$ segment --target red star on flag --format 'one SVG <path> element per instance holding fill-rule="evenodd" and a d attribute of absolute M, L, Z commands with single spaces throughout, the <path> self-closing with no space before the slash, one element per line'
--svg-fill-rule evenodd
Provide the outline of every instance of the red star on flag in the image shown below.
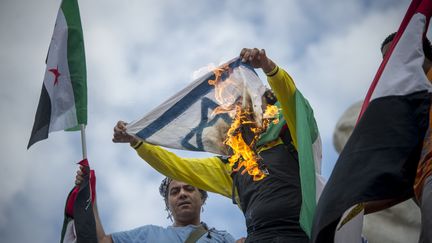
<path fill-rule="evenodd" d="M 48 71 L 52 72 L 55 77 L 54 82 L 54 86 L 58 84 L 58 78 L 61 74 L 58 70 L 58 66 L 55 68 L 49 69 Z"/>

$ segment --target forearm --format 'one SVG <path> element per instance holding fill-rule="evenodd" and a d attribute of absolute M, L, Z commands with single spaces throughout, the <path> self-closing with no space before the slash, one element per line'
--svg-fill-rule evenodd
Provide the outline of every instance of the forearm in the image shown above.
<path fill-rule="evenodd" d="M 232 180 L 229 173 L 228 166 L 215 157 L 205 158 L 182 158 L 158 146 L 157 146 L 144 143 L 136 149 L 139 156 L 160 173 L 173 179 L 179 180 L 197 187 L 204 190 L 214 192 L 231 198 L 232 186 Z"/>
<path fill-rule="evenodd" d="M 295 97 L 296 87 L 294 81 L 286 71 L 279 67 L 275 66 L 275 68 L 266 74 L 268 82 L 281 106 L 281 111 L 286 121 L 295 145 L 297 145 L 295 130 L 296 132 L 296 114 Z"/>
<path fill-rule="evenodd" d="M 95 202 L 93 207 L 93 211 L 95 219 L 96 226 L 96 230 L 98 241 L 100 243 L 112 243 L 113 241 L 110 235 L 106 235 L 102 225 L 101 222 L 98 211 L 97 207 L 97 203 Z"/>
<path fill-rule="evenodd" d="M 277 65 L 270 59 L 268 58 L 261 67 L 265 74 L 271 73 L 271 71 L 275 69 Z"/>

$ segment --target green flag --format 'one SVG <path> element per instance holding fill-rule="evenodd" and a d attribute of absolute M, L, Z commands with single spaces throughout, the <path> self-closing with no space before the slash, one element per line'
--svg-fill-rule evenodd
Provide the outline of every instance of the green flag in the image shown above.
<path fill-rule="evenodd" d="M 46 61 L 46 69 L 40 98 L 28 147 L 37 142 L 47 138 L 50 132 L 64 130 L 77 130 L 80 124 L 87 124 L 87 100 L 86 67 L 83 36 L 78 5 L 77 0 L 63 0 L 57 16 L 56 22 Z"/>

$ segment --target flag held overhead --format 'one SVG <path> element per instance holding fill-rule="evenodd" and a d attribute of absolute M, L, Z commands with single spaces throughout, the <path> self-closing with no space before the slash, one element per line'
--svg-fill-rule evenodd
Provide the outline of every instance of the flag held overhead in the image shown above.
<path fill-rule="evenodd" d="M 239 102 L 246 103 L 253 109 L 255 122 L 261 123 L 262 117 L 262 96 L 266 89 L 252 67 L 243 63 L 237 58 L 202 76 L 177 93 L 140 119 L 130 123 L 127 127 L 127 132 L 147 142 L 171 148 L 195 151 L 205 151 L 223 155 L 229 155 L 229 149 L 224 143 L 235 113 L 235 104 Z"/>
<path fill-rule="evenodd" d="M 46 69 L 40 98 L 30 139 L 27 148 L 39 141 L 48 138 L 48 133 L 63 130 L 78 130 L 80 124 L 87 124 L 87 99 L 86 68 L 83 36 L 78 5 L 77 0 L 63 0 L 57 16 L 56 22 L 46 61 Z"/>

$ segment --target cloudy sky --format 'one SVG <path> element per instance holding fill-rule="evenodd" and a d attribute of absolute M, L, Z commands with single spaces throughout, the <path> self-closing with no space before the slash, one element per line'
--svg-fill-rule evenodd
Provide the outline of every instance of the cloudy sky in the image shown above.
<path fill-rule="evenodd" d="M 141 116 L 192 81 L 193 72 L 211 63 L 217 64 L 237 56 L 243 47 L 257 47 L 266 49 L 268 56 L 292 75 L 298 87 L 309 100 L 314 110 L 323 141 L 323 174 L 328 178 L 337 156 L 332 143 L 332 134 L 337 121 L 346 108 L 363 98 L 381 60 L 379 49 L 381 41 L 390 33 L 397 29 L 409 4 L 409 0 L 311 0 L 269 1 L 152 0 L 100 1 L 79 1 L 85 42 L 88 77 L 89 113 L 87 132 L 88 158 L 97 175 L 98 204 L 105 232 L 115 232 L 146 224 L 169 225 L 161 198 L 158 193 L 158 186 L 162 177 L 140 159 L 128 145 L 111 143 L 112 129 L 118 120 L 131 121 Z M 0 242 L 57 242 L 60 237 L 65 199 L 73 184 L 77 163 L 82 157 L 79 133 L 58 132 L 50 134 L 50 138 L 34 145 L 30 150 L 26 150 L 40 94 L 45 68 L 45 59 L 60 2 L 56 0 L 25 1 L 21 0 L 1 0 L 0 5 L 0 82 L 1 134 L 0 147 L 2 156 L 0 174 Z M 229 200 L 211 193 L 202 218 L 211 226 L 227 230 L 238 238 L 246 235 L 243 215 Z M 183 156 L 208 156 L 208 154 L 179 152 Z"/>

